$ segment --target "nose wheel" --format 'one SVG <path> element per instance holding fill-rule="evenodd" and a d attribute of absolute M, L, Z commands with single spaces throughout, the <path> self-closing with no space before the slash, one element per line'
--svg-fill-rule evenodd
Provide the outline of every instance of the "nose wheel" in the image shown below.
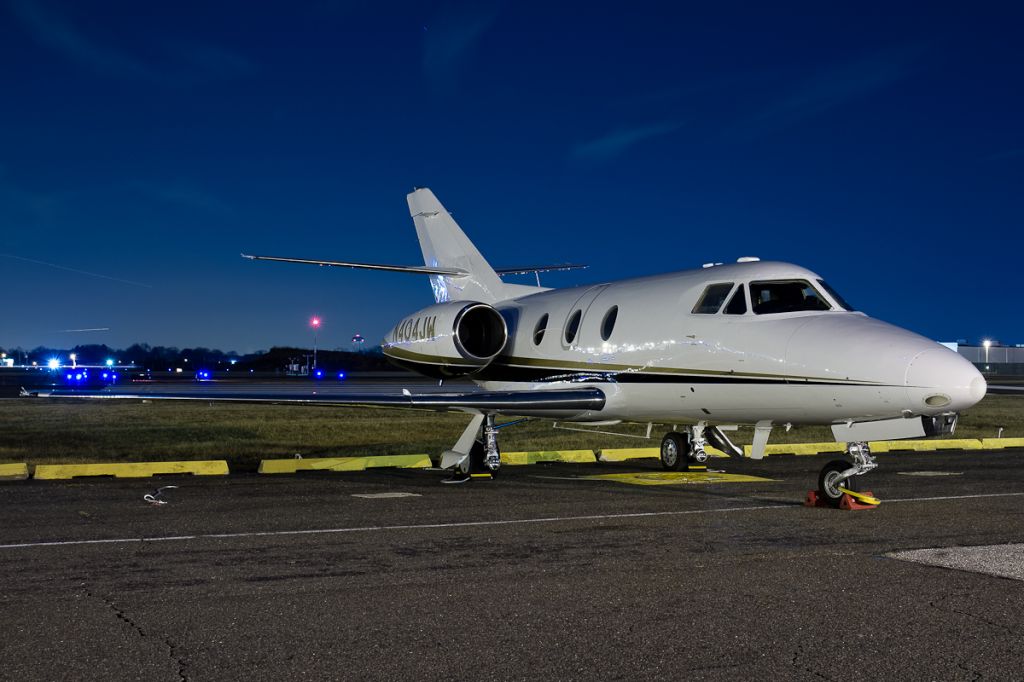
<path fill-rule="evenodd" d="M 845 472 L 850 469 L 850 464 L 843 460 L 832 460 L 823 467 L 818 478 L 818 498 L 832 507 L 839 507 L 844 493 L 842 489 L 851 490 L 856 492 L 860 490 L 860 486 L 856 477 L 844 477 Z"/>
<path fill-rule="evenodd" d="M 858 477 L 872 470 L 877 467 L 877 463 L 872 457 L 867 443 L 847 443 L 847 454 L 853 460 L 852 464 L 845 460 L 832 460 L 823 467 L 818 478 L 818 499 L 832 507 L 839 508 L 846 491 L 859 493 L 861 489 Z"/>

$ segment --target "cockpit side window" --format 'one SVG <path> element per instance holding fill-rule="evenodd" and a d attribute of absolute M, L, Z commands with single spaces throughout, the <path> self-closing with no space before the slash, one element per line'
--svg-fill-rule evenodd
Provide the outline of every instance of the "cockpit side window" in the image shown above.
<path fill-rule="evenodd" d="M 697 314 L 714 314 L 718 312 L 733 287 L 734 283 L 730 282 L 728 283 L 712 284 L 707 287 L 696 305 L 691 312 Z"/>
<path fill-rule="evenodd" d="M 742 284 L 737 287 L 736 291 L 725 308 L 724 313 L 728 315 L 742 315 L 747 312 L 747 308 L 745 290 L 745 286 Z"/>
<path fill-rule="evenodd" d="M 831 306 L 810 283 L 804 280 L 781 280 L 777 281 L 751 282 L 750 286 L 752 306 L 754 314 L 770 314 L 801 311 L 823 311 L 830 310 Z"/>
<path fill-rule="evenodd" d="M 840 307 L 847 311 L 853 312 L 855 310 L 838 292 L 822 279 L 818 279 L 817 282 L 832 298 Z"/>

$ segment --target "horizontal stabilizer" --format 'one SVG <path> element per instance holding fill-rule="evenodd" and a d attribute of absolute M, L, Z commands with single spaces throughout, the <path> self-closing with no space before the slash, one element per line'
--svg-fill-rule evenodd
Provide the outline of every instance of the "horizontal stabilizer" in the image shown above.
<path fill-rule="evenodd" d="M 561 264 L 557 265 L 532 266 L 513 268 L 496 268 L 495 272 L 499 275 L 531 274 L 545 272 L 565 271 L 585 269 L 590 266 L 583 264 Z"/>
<path fill-rule="evenodd" d="M 467 271 L 455 268 L 446 268 L 422 266 L 408 266 L 337 261 L 254 255 L 242 253 L 242 257 L 251 260 L 262 260 L 316 265 L 330 267 L 345 267 L 349 268 L 401 272 L 431 275 L 443 275 L 460 277 L 468 275 Z"/>

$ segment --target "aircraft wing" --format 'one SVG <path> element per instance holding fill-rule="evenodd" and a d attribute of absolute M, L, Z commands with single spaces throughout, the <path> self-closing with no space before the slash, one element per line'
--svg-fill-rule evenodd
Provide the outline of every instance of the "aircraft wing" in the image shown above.
<path fill-rule="evenodd" d="M 561 416 L 588 411 L 600 411 L 605 405 L 605 395 L 598 387 L 591 387 L 529 391 L 486 391 L 459 393 L 426 393 L 414 394 L 407 390 L 391 394 L 383 393 L 277 392 L 254 392 L 219 390 L 175 390 L 126 392 L 102 391 L 22 391 L 22 397 L 86 399 L 91 400 L 177 400 L 181 401 L 338 406 L 380 406 L 443 411 L 468 411 L 489 412 L 513 415 Z"/>

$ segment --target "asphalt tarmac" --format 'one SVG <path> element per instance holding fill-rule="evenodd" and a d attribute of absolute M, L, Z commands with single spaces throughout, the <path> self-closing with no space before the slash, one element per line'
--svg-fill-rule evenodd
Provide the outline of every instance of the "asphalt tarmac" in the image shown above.
<path fill-rule="evenodd" d="M 0 485 L 0 679 L 278 680 L 283 679 L 963 679 L 1024 678 L 1024 582 L 990 573 L 1019 574 L 1024 538 L 1024 451 L 880 455 L 881 468 L 864 479 L 883 502 L 876 510 L 850 512 L 800 506 L 825 457 L 773 457 L 761 462 L 714 461 L 729 472 L 773 479 L 764 481 L 639 485 L 585 476 L 640 471 L 639 482 L 658 482 L 656 462 L 506 467 L 495 480 L 441 486 L 439 472 L 398 470 L 335 474 L 10 483 Z M 165 485 L 179 485 L 160 494 L 165 505 L 148 504 L 142 497 Z M 937 548 L 944 551 L 894 558 L 890 553 Z"/>

